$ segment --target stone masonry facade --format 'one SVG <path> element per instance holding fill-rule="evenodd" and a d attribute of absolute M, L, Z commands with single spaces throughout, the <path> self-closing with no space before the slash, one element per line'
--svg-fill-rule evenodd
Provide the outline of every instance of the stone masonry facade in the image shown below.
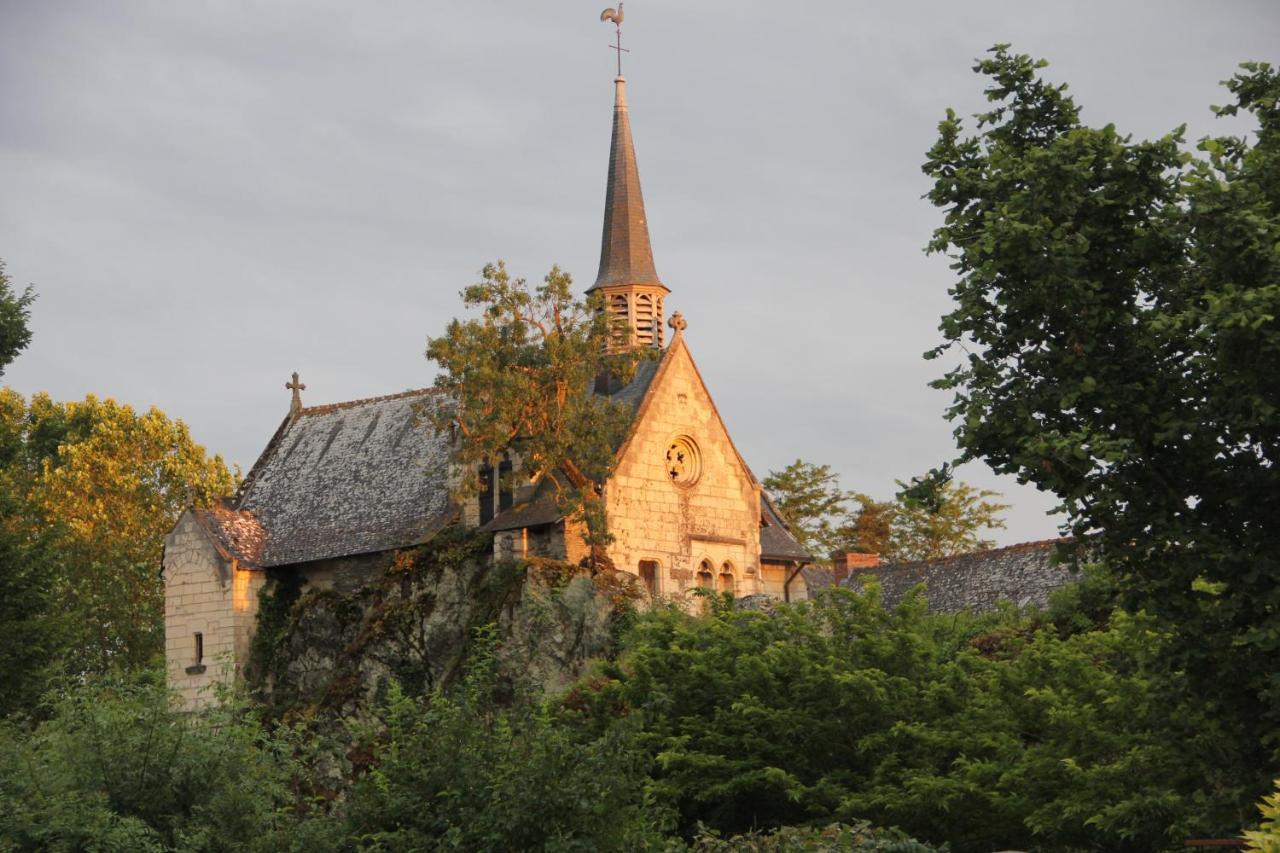
<path fill-rule="evenodd" d="M 605 500 L 615 541 L 609 551 L 617 568 L 638 574 L 641 560 L 658 563 L 656 594 L 679 595 L 698 585 L 697 570 L 705 562 L 714 577 L 731 573 L 736 593 L 744 595 L 765 591 L 760 571 L 760 492 L 734 447 L 680 334 L 676 336 L 637 416 L 630 439 L 622 450 L 616 471 L 605 488 Z M 676 439 L 684 439 L 696 448 L 698 476 L 690 483 L 673 482 L 667 468 L 666 453 Z"/>
<path fill-rule="evenodd" d="M 230 683 L 247 658 L 257 612 L 258 594 L 265 580 L 264 572 L 242 568 L 219 552 L 192 512 L 187 511 L 166 538 L 164 553 L 166 664 L 169 685 L 179 693 L 185 707 L 197 708 L 214 702 L 214 683 Z"/>

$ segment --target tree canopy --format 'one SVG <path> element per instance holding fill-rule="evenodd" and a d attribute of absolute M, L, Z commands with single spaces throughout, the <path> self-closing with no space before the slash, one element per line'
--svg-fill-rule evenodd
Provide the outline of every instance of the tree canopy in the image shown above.
<path fill-rule="evenodd" d="M 973 134 L 949 111 L 923 168 L 934 184 L 928 198 L 946 213 L 928 249 L 947 256 L 955 273 L 954 307 L 941 321 L 944 343 L 927 357 L 957 359 L 935 386 L 955 392 L 950 410 L 962 460 L 979 460 L 1057 495 L 1076 535 L 1091 534 L 1134 608 L 1142 606 L 1178 630 L 1169 665 L 1192 673 L 1197 688 L 1221 697 L 1221 710 L 1245 730 L 1265 734 L 1274 750 L 1280 721 L 1280 416 L 1280 75 L 1266 63 L 1247 63 L 1224 85 L 1235 101 L 1216 112 L 1251 116 L 1257 124 L 1252 136 L 1204 138 L 1195 157 L 1184 148 L 1181 127 L 1156 140 L 1135 141 L 1112 126 L 1088 127 L 1066 89 L 1039 76 L 1045 64 L 999 46 L 974 69 L 988 78 L 989 111 L 979 114 Z"/>
<path fill-rule="evenodd" d="M 5 271 L 5 263 L 0 259 L 0 375 L 3 375 L 5 369 L 30 343 L 32 335 L 29 325 L 31 304 L 35 301 L 35 290 L 29 285 L 20 293 L 14 293 L 10 280 Z"/>
<path fill-rule="evenodd" d="M 462 471 L 473 472 L 510 452 L 514 481 L 551 477 L 557 485 L 562 507 L 585 523 L 588 543 L 598 549 L 610 540 L 599 491 L 614 468 L 616 451 L 630 422 L 631 410 L 626 404 L 592 392 L 602 374 L 623 382 L 648 351 L 626 348 L 607 351 L 615 326 L 599 301 L 575 298 L 570 275 L 554 267 L 539 286 L 531 289 L 524 279 L 512 278 L 501 260 L 483 268 L 481 281 L 462 292 L 463 305 L 480 313 L 476 318 L 452 321 L 441 336 L 429 338 L 426 355 L 441 367 L 434 384 L 449 402 L 434 411 L 435 428 L 458 430 L 455 461 Z M 461 477 L 461 493 L 473 495 L 479 486 L 476 476 Z"/>
<path fill-rule="evenodd" d="M 237 479 L 218 456 L 209 457 L 181 421 L 173 421 L 155 407 L 140 414 L 130 406 L 92 396 L 78 402 L 58 402 L 41 393 L 28 400 L 7 387 L 0 391 L 0 490 L 5 498 L 0 526 L 9 546 L 0 548 L 0 584 L 27 591 L 27 596 L 6 602 L 24 620 L 56 622 L 59 627 L 48 651 L 74 672 L 143 664 L 163 650 L 163 584 L 159 571 L 164 536 L 188 503 L 203 503 L 234 491 Z M 51 663 L 47 656 L 26 654 L 27 664 Z"/>
<path fill-rule="evenodd" d="M 992 500 L 999 494 L 950 479 L 949 475 L 933 485 L 927 501 L 914 495 L 924 478 L 914 478 L 911 484 L 897 481 L 900 490 L 891 501 L 881 501 L 860 492 L 844 492 L 829 465 L 819 465 L 799 459 L 781 471 L 770 473 L 763 483 L 804 545 L 814 554 L 825 556 L 844 550 L 878 554 L 884 562 L 902 562 L 950 556 L 992 548 L 995 542 L 982 536 L 984 532 L 1005 527 L 1001 515 L 1009 506 Z"/>

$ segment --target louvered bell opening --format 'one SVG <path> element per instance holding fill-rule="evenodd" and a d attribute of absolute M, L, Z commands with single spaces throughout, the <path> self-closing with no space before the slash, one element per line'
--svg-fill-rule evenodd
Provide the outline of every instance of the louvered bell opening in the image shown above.
<path fill-rule="evenodd" d="M 656 315 L 654 299 L 650 294 L 640 294 L 636 297 L 635 312 L 636 343 L 640 346 L 651 347 L 655 344 L 655 319 Z"/>
<path fill-rule="evenodd" d="M 613 340 L 614 346 L 626 346 L 629 341 L 631 325 L 630 318 L 630 308 L 626 294 L 615 294 L 609 298 L 609 312 L 614 322 L 613 329 Z"/>

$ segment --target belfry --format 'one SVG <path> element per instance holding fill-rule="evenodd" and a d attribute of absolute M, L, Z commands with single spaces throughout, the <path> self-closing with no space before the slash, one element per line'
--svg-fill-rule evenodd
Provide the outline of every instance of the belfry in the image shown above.
<path fill-rule="evenodd" d="M 659 347 L 664 345 L 663 322 L 663 301 L 669 290 L 660 280 L 655 268 L 629 117 L 625 79 L 620 74 L 615 80 L 615 101 L 599 268 L 596 280 L 588 292 L 602 291 L 608 310 L 628 332 L 630 344 Z"/>

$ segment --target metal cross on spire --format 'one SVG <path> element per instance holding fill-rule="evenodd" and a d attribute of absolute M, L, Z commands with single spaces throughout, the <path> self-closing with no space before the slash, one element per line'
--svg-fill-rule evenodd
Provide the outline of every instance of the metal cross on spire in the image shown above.
<path fill-rule="evenodd" d="M 617 52 L 617 71 L 618 77 L 622 77 L 621 58 L 621 53 L 631 51 L 621 46 L 621 25 L 624 19 L 624 15 L 623 2 L 619 2 L 617 9 L 607 7 L 601 14 L 600 21 L 614 21 L 616 29 L 616 44 L 609 46 Z"/>

